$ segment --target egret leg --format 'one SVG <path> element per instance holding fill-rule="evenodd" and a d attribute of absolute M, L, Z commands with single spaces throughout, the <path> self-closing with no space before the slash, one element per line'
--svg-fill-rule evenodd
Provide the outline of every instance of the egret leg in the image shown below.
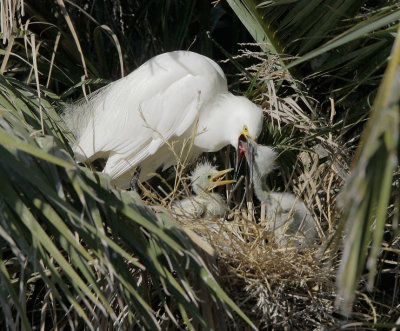
<path fill-rule="evenodd" d="M 130 190 L 137 192 L 139 192 L 138 181 L 140 173 L 140 167 L 139 167 L 135 169 L 135 172 L 130 182 Z"/>

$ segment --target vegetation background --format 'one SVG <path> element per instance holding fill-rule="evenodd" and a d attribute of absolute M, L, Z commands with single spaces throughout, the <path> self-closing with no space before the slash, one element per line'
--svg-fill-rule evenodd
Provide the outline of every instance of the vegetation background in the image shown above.
<path fill-rule="evenodd" d="M 217 329 L 234 328 L 239 319 L 254 327 L 260 323 L 249 319 L 220 286 L 204 256 L 162 207 L 150 209 L 135 193 L 112 190 L 104 175 L 74 164 L 69 144 L 72 138 L 57 115 L 62 106 L 130 72 L 155 54 L 178 49 L 189 49 L 219 60 L 230 59 L 221 63 L 233 90 L 240 92 L 262 105 L 268 115 L 260 141 L 279 148 L 282 173 L 273 184 L 282 188 L 288 186 L 312 206 L 323 228 L 340 253 L 337 263 L 337 324 L 348 327 L 393 328 L 400 323 L 399 280 L 400 233 L 398 225 L 399 185 L 398 163 L 400 79 L 399 1 L 252 0 L 202 1 L 187 0 L 143 1 L 126 0 L 110 1 L 23 1 L 1 1 L 0 134 L 0 301 L 1 305 L 0 324 L 10 330 L 39 328 L 103 329 L 162 328 Z M 314 164 L 301 159 L 304 152 L 317 157 Z M 312 176 L 313 164 L 322 169 L 318 176 Z M 360 297 L 364 299 L 363 309 L 358 309 Z M 348 321 L 339 315 L 340 311 L 348 315 Z M 280 329 L 271 323 L 268 328 Z"/>

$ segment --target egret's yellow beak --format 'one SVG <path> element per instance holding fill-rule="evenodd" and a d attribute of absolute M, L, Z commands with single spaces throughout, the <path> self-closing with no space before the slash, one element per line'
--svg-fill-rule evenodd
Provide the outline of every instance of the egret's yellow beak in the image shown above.
<path fill-rule="evenodd" d="M 235 180 L 229 180 L 223 179 L 226 174 L 233 170 L 233 168 L 228 169 L 219 171 L 218 172 L 211 175 L 210 181 L 210 185 L 208 189 L 210 192 L 214 187 L 230 184 L 236 182 Z"/>

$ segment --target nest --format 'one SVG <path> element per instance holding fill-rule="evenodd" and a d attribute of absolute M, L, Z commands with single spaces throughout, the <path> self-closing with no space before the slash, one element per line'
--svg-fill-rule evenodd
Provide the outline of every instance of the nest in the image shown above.
<path fill-rule="evenodd" d="M 223 219 L 202 219 L 178 218 L 185 227 L 195 232 L 207 243 L 213 247 L 217 256 L 217 277 L 224 289 L 241 309 L 245 312 L 260 329 L 278 330 L 295 328 L 300 329 L 319 329 L 325 326 L 336 324 L 333 316 L 335 292 L 334 281 L 334 270 L 330 250 L 324 251 L 322 243 L 301 248 L 289 247 L 280 247 L 274 244 L 270 234 L 266 232 L 261 224 L 253 219 L 248 219 L 247 211 L 239 214 L 238 212 Z M 241 329 L 245 325 L 235 325 L 235 329 Z"/>

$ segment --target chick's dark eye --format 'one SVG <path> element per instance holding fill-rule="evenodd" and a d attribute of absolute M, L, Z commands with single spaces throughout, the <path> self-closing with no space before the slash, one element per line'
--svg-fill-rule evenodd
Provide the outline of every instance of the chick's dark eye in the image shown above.
<path fill-rule="evenodd" d="M 208 175 L 207 178 L 210 179 L 211 179 L 211 175 Z"/>

